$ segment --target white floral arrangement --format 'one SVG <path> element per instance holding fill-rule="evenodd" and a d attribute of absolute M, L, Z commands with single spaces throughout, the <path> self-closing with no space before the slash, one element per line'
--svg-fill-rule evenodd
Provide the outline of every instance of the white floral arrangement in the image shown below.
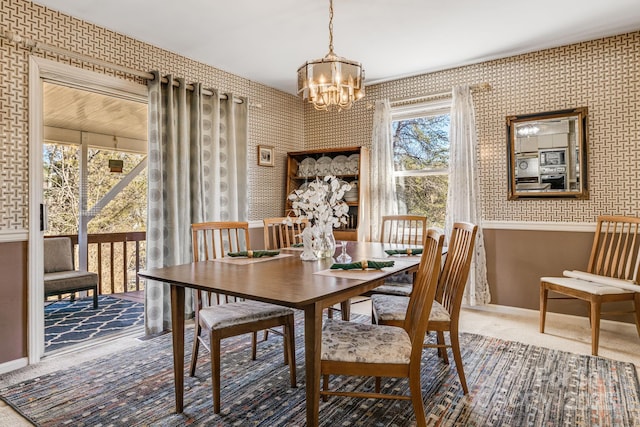
<path fill-rule="evenodd" d="M 329 225 L 333 228 L 337 228 L 348 223 L 348 206 L 343 200 L 344 194 L 351 189 L 351 185 L 347 182 L 343 181 L 332 175 L 328 175 L 323 178 L 317 178 L 308 184 L 306 188 L 295 190 L 287 197 L 292 201 L 292 209 L 296 216 L 300 218 L 306 218 L 312 226 L 318 229 L 325 230 Z"/>

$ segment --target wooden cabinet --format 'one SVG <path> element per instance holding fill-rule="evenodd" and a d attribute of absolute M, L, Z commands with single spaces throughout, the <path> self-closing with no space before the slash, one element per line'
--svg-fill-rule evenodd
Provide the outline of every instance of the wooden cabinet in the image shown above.
<path fill-rule="evenodd" d="M 352 241 L 363 240 L 368 229 L 368 205 L 367 196 L 369 189 L 368 175 L 369 171 L 369 153 L 367 147 L 349 147 L 345 148 L 326 149 L 292 152 L 287 153 L 286 201 L 285 214 L 291 214 L 291 203 L 287 196 L 297 189 L 318 177 L 323 177 L 327 175 L 333 175 L 352 184 L 357 183 L 357 191 L 352 192 L 345 196 L 345 200 L 349 208 L 349 218 L 348 223 L 345 227 L 333 230 L 336 240 L 348 240 Z"/>

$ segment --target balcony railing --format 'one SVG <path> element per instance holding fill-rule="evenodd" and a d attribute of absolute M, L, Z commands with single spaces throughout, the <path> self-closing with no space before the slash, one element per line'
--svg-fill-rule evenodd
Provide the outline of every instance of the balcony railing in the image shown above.
<path fill-rule="evenodd" d="M 97 273 L 99 277 L 98 289 L 100 294 L 111 294 L 144 290 L 144 279 L 142 280 L 137 276 L 138 271 L 146 265 L 146 232 L 133 232 L 88 234 L 88 270 Z M 75 263 L 78 267 L 78 234 L 68 235 L 46 236 L 50 237 L 70 237 L 74 245 Z"/>

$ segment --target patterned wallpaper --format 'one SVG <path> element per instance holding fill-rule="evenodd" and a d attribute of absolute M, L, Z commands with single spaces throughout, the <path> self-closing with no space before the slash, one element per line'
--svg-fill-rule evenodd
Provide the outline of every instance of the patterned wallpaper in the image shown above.
<path fill-rule="evenodd" d="M 412 97 L 450 90 L 453 85 L 487 82 L 493 89 L 474 93 L 479 146 L 481 190 L 483 194 L 484 220 L 489 221 L 535 221 L 595 222 L 596 216 L 604 213 L 640 215 L 640 75 L 640 31 L 598 40 L 560 47 L 379 84 L 368 87 L 366 97 L 349 111 L 333 114 L 315 113 L 311 107 L 305 107 L 305 140 L 308 148 L 370 145 L 373 110 L 369 107 L 376 99 Z M 589 108 L 589 200 L 507 200 L 507 165 L 505 116 L 581 107 Z"/>
<path fill-rule="evenodd" d="M 249 98 L 249 143 L 250 221 L 283 213 L 286 151 L 370 144 L 373 110 L 367 107 L 377 99 L 416 96 L 449 90 L 453 85 L 487 82 L 493 89 L 474 94 L 478 130 L 481 185 L 485 221 L 550 221 L 593 222 L 600 213 L 640 214 L 640 91 L 640 32 L 636 32 L 388 82 L 368 87 L 366 97 L 350 110 L 337 113 L 318 112 L 295 97 L 142 42 L 23 0 L 1 0 L 0 29 L 112 63 L 144 71 L 155 69 L 228 92 Z M 578 107 L 589 107 L 589 200 L 507 200 L 505 116 Z M 28 225 L 28 59 L 32 54 L 102 73 L 134 79 L 121 73 L 65 57 L 26 49 L 0 37 L 0 231 L 26 229 Z M 258 167 L 256 152 L 258 144 L 275 146 L 275 167 Z"/>
<path fill-rule="evenodd" d="M 286 152 L 303 149 L 303 102 L 294 96 L 256 83 L 159 48 L 32 3 L 25 0 L 3 0 L 0 12 L 0 30 L 13 32 L 18 35 L 118 65 L 142 71 L 157 69 L 163 74 L 171 73 L 190 82 L 202 82 L 205 88 L 217 88 L 225 92 L 249 98 L 249 182 L 250 206 L 249 219 L 259 219 L 280 214 L 284 209 L 282 190 L 285 180 L 285 168 Z M 73 59 L 36 50 L 32 51 L 0 37 L 0 230 L 28 229 L 28 59 L 31 54 L 78 67 L 136 81 L 134 77 Z M 258 144 L 275 146 L 276 167 L 257 167 L 257 148 Z M 293 69 L 292 80 L 296 76 Z"/>

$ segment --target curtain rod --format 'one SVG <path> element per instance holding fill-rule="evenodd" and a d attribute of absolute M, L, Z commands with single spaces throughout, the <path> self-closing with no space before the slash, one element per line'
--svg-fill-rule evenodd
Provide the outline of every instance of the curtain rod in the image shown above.
<path fill-rule="evenodd" d="M 90 56 L 74 52 L 66 49 L 60 48 L 28 38 L 22 37 L 10 31 L 0 30 L 0 37 L 8 40 L 18 45 L 22 45 L 31 50 L 36 49 L 62 55 L 80 60 L 89 63 L 138 77 L 148 80 L 154 80 L 154 75 L 151 73 L 121 66 L 94 58 Z M 214 93 L 203 88 L 203 94 L 210 96 Z M 234 97 L 234 102 L 239 103 L 244 103 L 243 99 Z M 193 85 L 187 84 L 186 86 L 187 90 L 194 90 Z M 220 94 L 220 99 L 226 99 L 229 97 L 225 94 Z M 168 79 L 164 78 L 160 79 L 162 83 L 168 83 Z M 173 86 L 178 87 L 179 83 L 174 79 Z"/>
<path fill-rule="evenodd" d="M 407 103 L 438 98 L 443 98 L 452 96 L 450 91 L 443 91 L 441 92 L 437 92 L 415 97 L 409 97 L 401 98 L 390 100 L 391 105 L 392 104 Z M 469 86 L 473 92 L 487 90 L 491 89 L 491 85 L 486 82 L 475 84 Z"/>

